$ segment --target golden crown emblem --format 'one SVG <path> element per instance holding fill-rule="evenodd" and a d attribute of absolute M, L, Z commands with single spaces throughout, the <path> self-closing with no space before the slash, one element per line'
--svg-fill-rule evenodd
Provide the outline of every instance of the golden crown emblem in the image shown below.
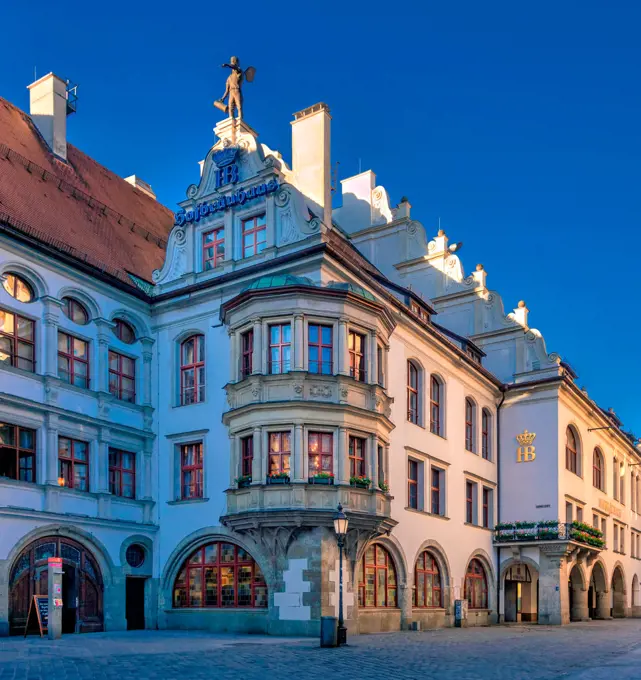
<path fill-rule="evenodd" d="M 531 445 L 535 438 L 536 434 L 524 430 L 524 432 L 520 434 L 516 435 L 516 439 L 521 446 L 527 446 Z"/>

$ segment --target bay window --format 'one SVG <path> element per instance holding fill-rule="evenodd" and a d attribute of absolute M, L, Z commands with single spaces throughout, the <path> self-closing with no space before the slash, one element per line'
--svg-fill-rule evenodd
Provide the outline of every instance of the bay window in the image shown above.
<path fill-rule="evenodd" d="M 333 369 L 333 342 L 332 338 L 333 330 L 331 326 L 326 326 L 315 324 L 309 324 L 308 329 L 308 371 L 311 373 L 332 375 Z"/>
<path fill-rule="evenodd" d="M 291 363 L 291 325 L 288 323 L 269 325 L 269 374 L 280 374 L 289 372 Z"/>
<path fill-rule="evenodd" d="M 284 432 L 275 432 L 269 433 L 269 449 L 268 453 L 269 471 L 269 476 L 289 476 L 290 472 L 291 446 L 291 434 L 288 430 Z"/>
<path fill-rule="evenodd" d="M 333 437 L 331 433 L 309 432 L 308 437 L 308 459 L 309 477 L 311 478 L 318 474 L 325 473 L 328 475 L 333 475 Z"/>
<path fill-rule="evenodd" d="M 349 436 L 349 451 L 350 473 L 350 477 L 365 477 L 365 449 L 366 441 L 360 437 Z"/>
<path fill-rule="evenodd" d="M 363 382 L 366 380 L 365 369 L 365 336 L 354 331 L 349 331 L 348 338 L 348 348 L 350 372 L 350 376 L 356 380 Z"/>

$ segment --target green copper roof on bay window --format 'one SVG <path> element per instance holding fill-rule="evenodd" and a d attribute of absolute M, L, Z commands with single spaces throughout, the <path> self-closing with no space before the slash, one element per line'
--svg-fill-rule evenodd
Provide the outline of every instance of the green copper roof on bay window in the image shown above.
<path fill-rule="evenodd" d="M 359 296 L 371 301 L 375 301 L 375 297 L 368 291 L 361 286 L 348 282 L 331 282 L 327 284 L 327 288 L 339 289 L 340 290 L 345 290 Z"/>
<path fill-rule="evenodd" d="M 315 286 L 315 284 L 309 277 L 297 276 L 289 274 L 280 274 L 282 275 L 264 276 L 255 280 L 243 290 L 252 290 L 274 288 L 288 286 Z"/>

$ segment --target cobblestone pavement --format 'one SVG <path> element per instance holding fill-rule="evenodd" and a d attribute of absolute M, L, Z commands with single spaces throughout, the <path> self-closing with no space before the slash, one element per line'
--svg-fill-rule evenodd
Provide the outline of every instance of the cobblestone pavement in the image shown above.
<path fill-rule="evenodd" d="M 641 679 L 641 620 L 627 620 L 574 624 L 565 627 L 511 626 L 384 634 L 350 637 L 349 646 L 337 649 L 321 649 L 316 640 L 246 636 L 229 636 L 183 631 L 148 631 L 64 636 L 59 642 L 36 637 L 0 639 L 0 680 L 135 680 L 212 680 L 231 678 L 242 680 L 291 679 L 356 680 L 367 678 L 475 680 L 480 679 L 507 680 L 565 678 L 572 680 Z"/>

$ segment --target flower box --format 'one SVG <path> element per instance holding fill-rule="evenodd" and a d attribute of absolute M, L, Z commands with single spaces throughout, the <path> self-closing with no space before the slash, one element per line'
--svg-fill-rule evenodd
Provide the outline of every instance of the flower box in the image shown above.
<path fill-rule="evenodd" d="M 334 476 L 313 476 L 308 479 L 309 484 L 322 485 L 334 485 Z"/>
<path fill-rule="evenodd" d="M 277 485 L 290 484 L 290 476 L 269 476 L 266 481 L 268 485 Z"/>
<path fill-rule="evenodd" d="M 367 479 L 363 480 L 364 479 L 353 479 L 351 480 L 350 481 L 350 485 L 356 487 L 368 489 L 369 488 L 371 484 L 371 480 Z"/>
<path fill-rule="evenodd" d="M 247 476 L 245 477 L 240 477 L 236 479 L 236 481 L 238 488 L 245 488 L 250 486 L 251 482 L 251 477 Z"/>

